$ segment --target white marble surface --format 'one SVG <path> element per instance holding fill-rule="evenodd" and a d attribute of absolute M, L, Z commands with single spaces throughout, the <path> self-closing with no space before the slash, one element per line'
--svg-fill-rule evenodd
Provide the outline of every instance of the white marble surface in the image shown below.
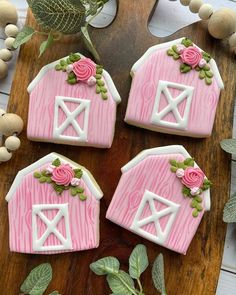
<path fill-rule="evenodd" d="M 199 20 L 197 14 L 191 14 L 188 10 L 188 8 L 183 6 L 177 1 L 159 0 L 158 5 L 149 25 L 149 28 L 152 33 L 157 36 L 162 37 L 170 35 L 179 29 L 183 27 Z M 216 294 L 219 295 L 236 295 L 236 224 L 232 224 L 228 226 L 222 263 L 218 286 Z M 14 70 L 14 66 L 17 58 L 17 54 L 9 65 L 10 69 L 7 79 L 0 82 L 0 108 L 6 108 L 10 91 Z M 107 25 L 112 21 L 116 11 L 116 0 L 110 0 L 105 7 L 102 14 L 93 21 L 93 25 L 97 27 L 102 27 Z M 208 0 L 207 3 L 211 3 L 215 9 L 222 7 L 236 8 L 236 0 Z M 17 7 L 20 15 L 19 21 L 20 27 L 24 23 L 26 12 L 26 0 L 11 0 Z M 232 161 L 232 174 L 231 191 L 232 193 L 236 192 L 236 161 Z M 0 48 L 2 48 L 3 44 L 4 33 L 0 29 Z M 236 139 L 236 127 L 234 129 L 234 136 Z M 235 113 L 235 122 L 234 126 L 236 126 L 236 112 Z M 201 295 L 209 295 L 207 294 L 198 294 Z"/>

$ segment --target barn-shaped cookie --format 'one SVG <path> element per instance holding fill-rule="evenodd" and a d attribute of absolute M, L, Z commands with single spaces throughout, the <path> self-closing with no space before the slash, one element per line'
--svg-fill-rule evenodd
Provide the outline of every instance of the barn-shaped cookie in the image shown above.
<path fill-rule="evenodd" d="M 103 148 L 109 148 L 112 144 L 115 128 L 117 106 L 121 100 L 118 92 L 108 72 L 88 58 L 86 58 L 80 54 L 72 54 L 63 59 L 44 66 L 36 77 L 27 88 L 30 95 L 27 135 L 30 140 L 84 146 L 91 146 Z"/>
<path fill-rule="evenodd" d="M 203 216 L 204 212 L 210 210 L 210 187 L 211 183 L 206 177 L 202 171 L 190 156 L 183 146 L 175 145 L 170 146 L 155 148 L 143 151 L 121 169 L 122 175 L 106 215 L 109 220 L 140 236 L 174 251 L 185 254 Z"/>
<path fill-rule="evenodd" d="M 98 247 L 99 243 L 99 222 L 100 200 L 103 194 L 90 172 L 83 167 L 60 155 L 55 153 L 51 153 L 29 166 L 19 171 L 6 197 L 8 203 L 9 223 L 9 240 L 10 250 L 14 252 L 41 254 L 50 254 L 90 249 Z"/>
<path fill-rule="evenodd" d="M 176 40 L 151 47 L 146 52 L 133 66 L 131 70 L 132 82 L 126 114 L 125 121 L 129 124 L 159 132 L 189 136 L 194 137 L 207 137 L 211 135 L 215 117 L 216 110 L 221 90 L 224 86 L 216 63 L 212 57 L 207 53 L 203 51 L 188 38 L 181 38 Z"/>

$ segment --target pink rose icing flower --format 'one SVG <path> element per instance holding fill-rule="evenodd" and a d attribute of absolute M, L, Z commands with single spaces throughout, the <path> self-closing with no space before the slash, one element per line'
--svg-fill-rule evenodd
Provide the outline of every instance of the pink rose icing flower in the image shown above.
<path fill-rule="evenodd" d="M 76 76 L 78 81 L 82 81 L 84 82 L 88 81 L 88 79 L 96 74 L 96 65 L 91 59 L 87 58 L 81 58 L 80 60 L 74 63 L 73 64 L 73 71 Z"/>
<path fill-rule="evenodd" d="M 78 178 L 72 178 L 71 183 L 72 186 L 78 186 L 80 183 L 80 179 Z"/>
<path fill-rule="evenodd" d="M 177 168 L 176 175 L 178 178 L 182 178 L 184 175 L 184 169 L 180 168 L 178 170 Z"/>
<path fill-rule="evenodd" d="M 68 164 L 63 164 L 58 167 L 54 167 L 56 168 L 53 170 L 51 179 L 57 183 L 55 184 L 62 185 L 68 186 L 71 182 L 71 181 L 74 177 L 74 172 L 70 165 Z"/>
<path fill-rule="evenodd" d="M 202 185 L 204 181 L 205 176 L 201 169 L 197 168 L 189 167 L 184 170 L 184 175 L 182 179 L 182 183 L 187 187 L 191 189 L 196 187 L 200 188 Z"/>
<path fill-rule="evenodd" d="M 193 46 L 190 46 L 185 49 L 180 56 L 183 63 L 184 63 L 192 67 L 193 68 L 195 68 L 199 63 L 202 58 L 202 54 L 198 48 Z"/>
<path fill-rule="evenodd" d="M 200 189 L 197 187 L 193 187 L 190 192 L 192 196 L 198 195 L 200 193 Z"/>

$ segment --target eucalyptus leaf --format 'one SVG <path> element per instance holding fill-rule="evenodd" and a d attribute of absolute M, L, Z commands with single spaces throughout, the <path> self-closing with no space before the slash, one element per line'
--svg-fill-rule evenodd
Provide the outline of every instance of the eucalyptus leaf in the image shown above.
<path fill-rule="evenodd" d="M 126 295 L 137 294 L 135 291 L 134 282 L 132 278 L 131 278 L 129 274 L 121 270 L 118 274 L 109 274 L 107 277 L 107 281 L 112 291 L 113 292 L 118 295 Z"/>
<path fill-rule="evenodd" d="M 90 37 L 89 34 L 87 26 L 83 26 L 82 28 L 81 26 L 82 39 L 83 37 L 84 43 L 86 47 L 91 53 L 98 64 L 100 61 L 100 57 L 95 47 L 92 42 Z"/>
<path fill-rule="evenodd" d="M 27 42 L 31 39 L 35 32 L 36 31 L 32 28 L 27 26 L 25 26 L 17 35 L 15 40 L 13 44 L 13 47 L 16 49 L 17 48 L 21 45 Z"/>
<path fill-rule="evenodd" d="M 35 1 L 31 1 L 30 6 L 35 17 L 39 25 L 47 29 L 52 29 L 52 30 L 66 34 L 74 34 L 79 32 L 81 27 L 85 21 L 85 8 L 80 1 L 64 0 L 39 0 Z"/>
<path fill-rule="evenodd" d="M 227 223 L 232 223 L 236 222 L 236 194 L 234 194 L 227 202 L 225 205 L 223 213 L 223 221 Z"/>
<path fill-rule="evenodd" d="M 27 277 L 21 286 L 20 291 L 26 294 L 33 295 L 42 295 L 47 288 L 52 278 L 52 269 L 50 264 L 48 263 L 43 263 L 45 264 L 41 264 L 32 270 Z"/>
<path fill-rule="evenodd" d="M 160 253 L 154 262 L 152 269 L 152 279 L 155 287 L 162 295 L 166 294 L 165 284 L 164 275 L 164 261 L 162 253 L 161 255 Z"/>
<path fill-rule="evenodd" d="M 236 139 L 225 139 L 221 141 L 220 144 L 222 149 L 228 153 L 232 154 L 236 154 Z"/>
<path fill-rule="evenodd" d="M 109 256 L 108 256 L 90 264 L 90 268 L 95 274 L 100 275 L 113 274 L 117 274 L 119 271 L 120 264 L 117 258 Z"/>
<path fill-rule="evenodd" d="M 41 57 L 46 50 L 52 45 L 54 41 L 53 36 L 54 35 L 50 32 L 48 36 L 47 40 L 43 41 L 40 46 L 39 51 L 39 57 Z"/>
<path fill-rule="evenodd" d="M 145 271 L 149 264 L 148 259 L 146 247 L 143 245 L 140 244 L 136 246 L 132 252 L 129 259 L 129 273 L 131 277 L 135 279 L 139 279 L 142 273 Z"/>

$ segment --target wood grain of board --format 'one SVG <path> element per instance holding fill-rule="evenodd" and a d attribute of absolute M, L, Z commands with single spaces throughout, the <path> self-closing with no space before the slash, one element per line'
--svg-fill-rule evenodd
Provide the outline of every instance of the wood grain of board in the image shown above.
<path fill-rule="evenodd" d="M 226 43 L 217 41 L 210 37 L 206 30 L 206 25 L 203 21 L 187 27 L 167 38 L 156 38 L 149 33 L 147 25 L 156 3 L 156 0 L 120 0 L 116 19 L 109 27 L 102 29 L 91 29 L 91 35 L 101 56 L 102 63 L 112 76 L 122 98 L 122 103 L 118 108 L 115 138 L 111 149 L 106 150 L 31 142 L 26 139 L 26 128 L 21 136 L 22 144 L 21 149 L 15 153 L 10 163 L 1 165 L 0 172 L 0 238 L 1 244 L 0 267 L 0 286 L 4 287 L 4 294 L 19 294 L 19 288 L 22 282 L 32 268 L 42 262 L 50 262 L 53 268 L 53 280 L 48 289 L 46 295 L 56 289 L 62 294 L 99 295 L 111 293 L 104 277 L 99 277 L 93 274 L 88 267 L 91 262 L 105 256 L 111 255 L 119 258 L 123 267 L 126 271 L 128 267 L 127 263 L 130 252 L 138 242 L 147 245 L 149 258 L 152 262 L 161 251 L 164 255 L 165 262 L 167 293 L 172 294 L 194 295 L 204 294 L 211 295 L 215 294 L 220 268 L 224 242 L 226 226 L 222 221 L 222 212 L 224 204 L 228 197 L 230 180 L 230 158 L 220 148 L 219 143 L 221 139 L 231 137 L 236 77 L 235 79 L 236 66 L 235 61 L 229 51 Z M 10 253 L 8 243 L 8 227 L 7 204 L 4 198 L 18 170 L 23 168 L 52 151 L 58 152 L 87 167 L 95 177 L 104 192 L 104 197 L 101 202 L 101 236 L 100 247 L 95 250 L 50 256 Z M 212 210 L 204 216 L 198 231 L 191 244 L 186 256 L 179 255 L 145 240 L 121 228 L 105 219 L 105 214 L 121 174 L 120 168 L 143 149 L 160 146 L 170 144 L 183 144 L 204 170 L 206 174 L 214 183 L 211 193 L 212 199 Z M 221 95 L 212 136 L 207 139 L 196 139 L 156 133 L 127 125 L 123 122 L 131 81 L 129 72 L 132 65 L 145 51 L 149 47 L 155 44 L 175 39 L 186 35 L 205 50 L 211 53 L 218 63 L 225 85 L 225 89 Z M 29 96 L 26 89 L 43 65 L 77 51 L 88 55 L 77 35 L 64 38 L 45 54 L 43 58 L 38 59 L 38 49 L 41 38 L 36 38 L 21 48 L 14 79 L 9 104 L 9 111 L 19 113 L 27 123 L 27 117 Z M 150 268 L 142 277 L 147 295 L 158 294 L 151 283 Z M 35 26 L 34 18 L 29 13 L 27 21 L 29 25 Z"/>

